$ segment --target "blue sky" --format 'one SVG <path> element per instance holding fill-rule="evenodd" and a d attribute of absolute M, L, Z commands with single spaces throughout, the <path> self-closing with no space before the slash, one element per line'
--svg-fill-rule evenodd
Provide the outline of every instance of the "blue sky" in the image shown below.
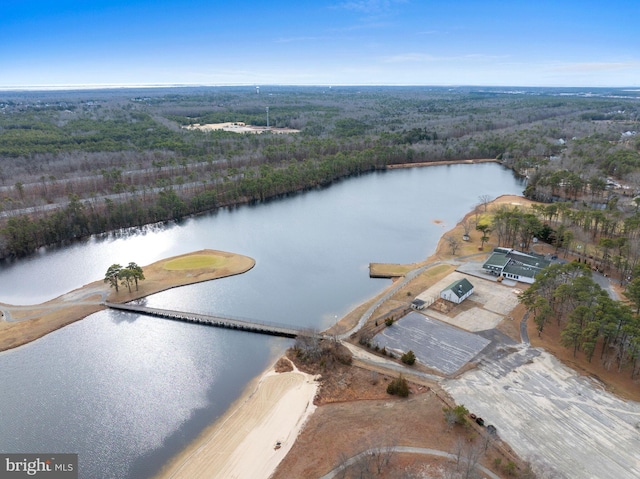
<path fill-rule="evenodd" d="M 191 84 L 202 85 L 252 84 L 329 85 L 490 85 L 527 86 L 640 86 L 640 0 L 591 1 L 543 0 L 480 1 L 394 0 L 237 1 L 233 0 L 0 0 L 0 88 L 38 86 Z"/>

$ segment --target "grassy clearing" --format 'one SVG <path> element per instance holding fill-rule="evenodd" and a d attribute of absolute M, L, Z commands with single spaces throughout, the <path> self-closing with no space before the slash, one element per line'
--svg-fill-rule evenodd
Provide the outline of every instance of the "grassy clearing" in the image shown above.
<path fill-rule="evenodd" d="M 416 264 L 400 264 L 378 263 L 370 263 L 370 276 L 373 277 L 389 278 L 396 277 L 400 277 L 405 275 L 412 270 L 418 267 Z"/>
<path fill-rule="evenodd" d="M 196 269 L 221 267 L 229 260 L 224 257 L 213 255 L 205 255 L 197 254 L 178 258 L 167 262 L 162 267 L 167 270 L 174 271 Z"/>
<path fill-rule="evenodd" d="M 402 288 L 393 296 L 392 300 L 408 303 L 412 301 L 415 297 L 427 289 L 438 281 L 457 269 L 455 265 L 445 264 L 441 264 L 427 270 L 415 278 Z"/>

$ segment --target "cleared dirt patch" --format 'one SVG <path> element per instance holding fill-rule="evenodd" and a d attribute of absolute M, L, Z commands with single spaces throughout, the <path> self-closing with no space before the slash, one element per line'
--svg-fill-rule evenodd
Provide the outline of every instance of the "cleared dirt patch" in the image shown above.
<path fill-rule="evenodd" d="M 298 133 L 301 131 L 295 129 L 270 127 L 247 125 L 242 122 L 224 122 L 226 123 L 204 124 L 205 125 L 198 124 L 183 126 L 183 128 L 192 130 L 195 129 L 203 131 L 213 131 L 220 130 L 237 133 L 260 134 L 266 132 L 270 132 L 276 134 L 287 134 Z"/>
<path fill-rule="evenodd" d="M 321 477 L 346 459 L 371 447 L 398 446 L 428 447 L 449 452 L 455 450 L 456 442 L 461 438 L 465 443 L 480 438 L 483 429 L 474 425 L 469 428 L 455 427 L 449 431 L 443 417 L 442 407 L 450 404 L 443 399 L 444 392 L 425 385 L 410 384 L 412 392 L 408 399 L 402 399 L 386 394 L 385 390 L 392 377 L 356 367 L 345 368 L 327 377 L 321 388 L 319 405 L 314 414 L 309 418 L 288 455 L 281 462 L 271 479 L 312 478 Z M 447 461 L 428 456 L 398 454 L 394 454 L 383 474 L 363 477 L 407 477 L 396 473 L 423 470 L 440 465 L 444 466 Z M 502 454 L 506 446 L 499 441 L 489 447 L 482 464 L 493 470 L 494 459 L 498 458 L 505 464 L 514 456 Z"/>

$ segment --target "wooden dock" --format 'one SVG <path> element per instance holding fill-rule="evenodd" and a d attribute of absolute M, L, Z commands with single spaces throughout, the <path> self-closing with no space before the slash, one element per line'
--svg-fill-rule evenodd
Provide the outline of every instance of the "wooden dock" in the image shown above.
<path fill-rule="evenodd" d="M 230 329 L 240 330 L 262 334 L 290 338 L 294 338 L 301 335 L 309 335 L 310 331 L 297 328 L 290 326 L 264 322 L 226 317 L 219 315 L 211 315 L 177 311 L 127 304 L 105 302 L 104 304 L 109 308 L 179 321 L 187 322 Z"/>

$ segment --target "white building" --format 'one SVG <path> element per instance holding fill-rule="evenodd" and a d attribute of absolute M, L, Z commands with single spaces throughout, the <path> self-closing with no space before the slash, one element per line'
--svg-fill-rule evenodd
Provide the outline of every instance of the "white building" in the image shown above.
<path fill-rule="evenodd" d="M 449 285 L 448 287 L 441 291 L 440 296 L 441 298 L 454 303 L 459 304 L 467 298 L 474 292 L 474 287 L 465 277 Z"/>

